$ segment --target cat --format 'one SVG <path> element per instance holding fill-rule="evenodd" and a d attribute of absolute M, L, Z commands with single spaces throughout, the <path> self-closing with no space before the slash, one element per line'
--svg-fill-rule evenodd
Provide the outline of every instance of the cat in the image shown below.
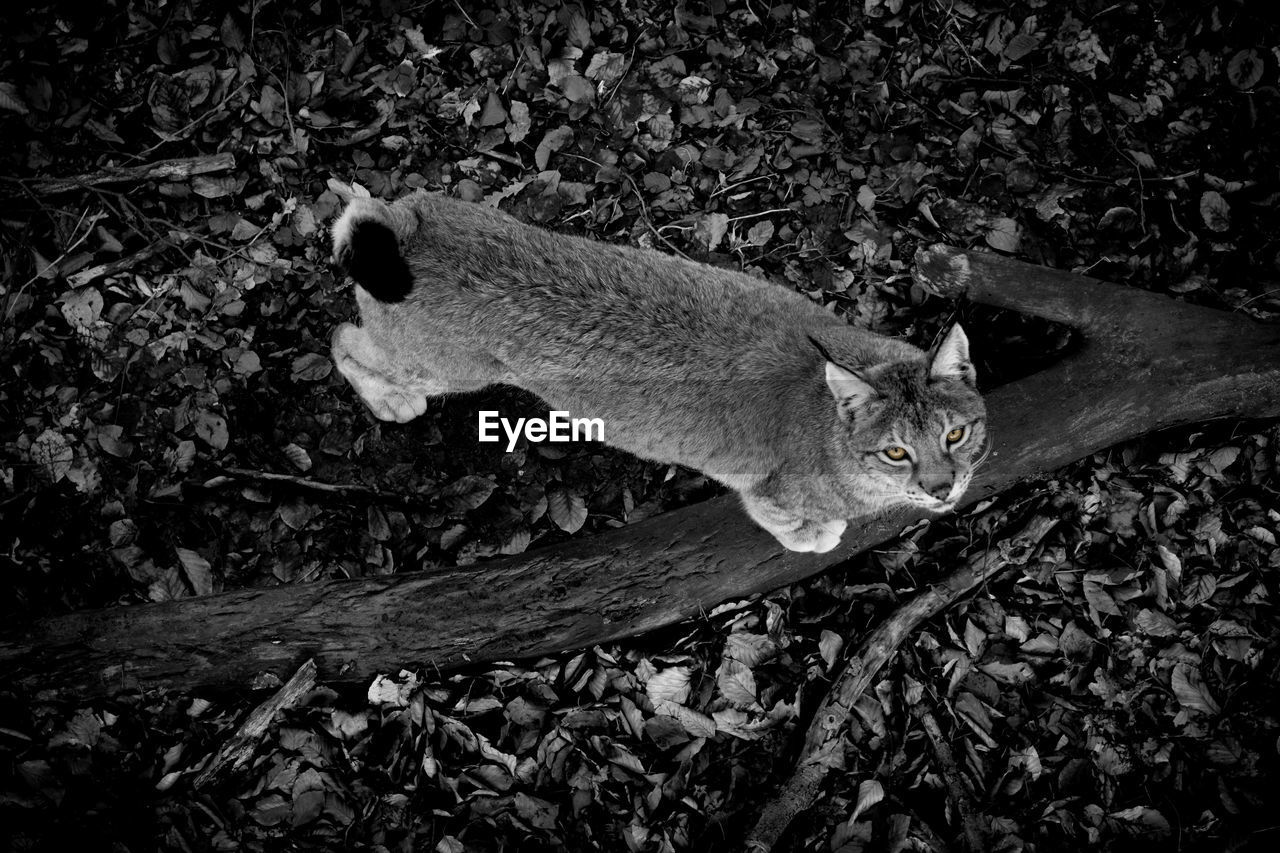
<path fill-rule="evenodd" d="M 850 518 L 903 504 L 941 512 L 953 509 L 967 487 L 985 439 L 985 411 L 964 330 L 954 325 L 931 356 L 905 342 L 859 330 L 790 289 L 747 275 L 639 248 L 602 243 L 526 225 L 493 207 L 419 190 L 392 203 L 366 197 L 353 198 L 332 228 L 335 262 L 353 279 L 362 325 L 341 324 L 332 335 L 333 362 L 378 419 L 404 423 L 424 413 L 430 399 L 504 383 L 527 389 L 556 409 L 604 421 L 604 442 L 649 460 L 689 466 L 739 492 L 748 515 L 790 551 L 826 552 L 837 546 Z"/>

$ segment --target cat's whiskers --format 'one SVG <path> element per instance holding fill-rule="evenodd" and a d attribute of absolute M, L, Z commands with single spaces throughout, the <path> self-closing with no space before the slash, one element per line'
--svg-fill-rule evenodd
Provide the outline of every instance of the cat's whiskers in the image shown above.
<path fill-rule="evenodd" d="M 992 445 L 989 434 L 984 440 L 983 448 L 980 455 L 970 463 L 969 476 L 988 460 L 992 453 Z"/>

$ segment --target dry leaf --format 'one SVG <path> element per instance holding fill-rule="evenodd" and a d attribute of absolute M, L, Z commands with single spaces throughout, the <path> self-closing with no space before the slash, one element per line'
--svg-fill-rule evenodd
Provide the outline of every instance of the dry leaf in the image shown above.
<path fill-rule="evenodd" d="M 698 218 L 694 231 L 694 237 L 709 251 L 714 251 L 723 239 L 727 231 L 729 219 L 727 215 L 720 213 L 707 213 Z"/>
<path fill-rule="evenodd" d="M 829 672 L 834 667 L 839 659 L 844 643 L 844 638 L 838 634 L 823 628 L 819 641 L 819 650 Z"/>
<path fill-rule="evenodd" d="M 1040 38 L 1024 33 L 1016 33 L 1009 41 L 1003 51 L 1003 56 L 1012 61 L 1017 61 L 1025 57 L 1040 46 Z"/>
<path fill-rule="evenodd" d="M 512 100 L 505 129 L 509 142 L 514 144 L 523 140 L 531 130 L 531 121 L 529 107 L 525 102 Z"/>
<path fill-rule="evenodd" d="M 672 717 L 678 720 L 688 734 L 694 737 L 711 737 L 717 732 L 717 724 L 713 718 L 672 701 L 665 700 L 655 702 L 655 713 Z"/>
<path fill-rule="evenodd" d="M 1209 714 L 1216 714 L 1220 712 L 1220 707 L 1209 692 L 1207 686 L 1203 684 L 1198 669 L 1186 663 L 1178 663 L 1171 672 L 1171 686 L 1179 704 L 1185 708 Z"/>
<path fill-rule="evenodd" d="M 399 707 L 407 707 L 412 693 L 418 686 L 418 675 L 403 670 L 399 675 L 402 680 L 398 681 L 387 676 L 381 675 L 376 676 L 367 691 L 367 698 L 369 703 L 376 706 L 391 705 Z"/>
<path fill-rule="evenodd" d="M 447 501 L 451 511 L 458 514 L 477 508 L 487 500 L 496 488 L 495 482 L 490 478 L 478 475 L 464 475 L 442 489 L 438 495 Z"/>
<path fill-rule="evenodd" d="M 300 381 L 313 382 L 323 380 L 329 376 L 332 370 L 332 362 L 326 357 L 318 353 L 306 353 L 294 359 L 291 371 L 291 379 L 296 382 Z"/>
<path fill-rule="evenodd" d="M 211 447 L 217 450 L 223 450 L 227 447 L 229 440 L 229 433 L 226 421 L 221 415 L 206 411 L 201 411 L 197 416 L 195 422 L 195 434 Z"/>
<path fill-rule="evenodd" d="M 70 470 L 74 457 L 72 449 L 64 435 L 51 429 L 45 429 L 33 442 L 30 451 L 32 462 L 41 467 L 43 475 L 50 483 L 55 483 L 62 479 Z"/>
<path fill-rule="evenodd" d="M 588 510 L 583 499 L 577 494 L 561 489 L 551 489 L 546 492 L 547 506 L 547 513 L 553 523 L 568 533 L 576 533 L 583 525 L 588 516 Z"/>
<path fill-rule="evenodd" d="M 1265 68 L 1265 61 L 1258 51 L 1252 48 L 1237 51 L 1227 64 L 1227 77 L 1230 83 L 1237 88 L 1244 90 L 1251 89 L 1261 81 Z"/>
<path fill-rule="evenodd" d="M 750 244 L 756 246 L 762 246 L 768 243 L 775 233 L 775 227 L 771 221 L 764 220 L 755 224 L 749 229 L 747 237 Z"/>
<path fill-rule="evenodd" d="M 574 140 L 574 133 L 572 129 L 566 126 L 561 126 L 546 132 L 535 150 L 535 163 L 540 170 L 546 170 L 552 153 L 562 150 Z"/>
<path fill-rule="evenodd" d="M 1012 254 L 1017 252 L 1020 247 L 1021 236 L 1020 229 L 1015 220 L 1008 218 L 1000 218 L 991 222 L 985 237 L 987 244 L 998 251 Z"/>
<path fill-rule="evenodd" d="M 61 311 L 68 324 L 75 328 L 88 328 L 99 319 L 104 306 L 104 301 L 100 292 L 95 288 L 84 288 L 69 293 L 62 302 Z"/>
<path fill-rule="evenodd" d="M 291 443 L 281 448 L 287 460 L 299 471 L 304 472 L 308 471 L 312 466 L 312 461 L 307 451 L 295 443 Z"/>
<path fill-rule="evenodd" d="M 180 547 L 175 549 L 188 581 L 197 595 L 212 595 L 213 589 L 212 568 L 208 560 L 195 551 Z"/>
<path fill-rule="evenodd" d="M 0 108 L 23 115 L 29 114 L 30 110 L 17 94 L 16 88 L 13 84 L 6 82 L 0 82 Z"/>
<path fill-rule="evenodd" d="M 1200 212 L 1205 225 L 1212 231 L 1221 233 L 1229 230 L 1231 226 L 1230 207 L 1222 195 L 1216 191 L 1210 190 L 1202 194 L 1200 202 Z"/>
<path fill-rule="evenodd" d="M 758 690 L 752 670 L 741 662 L 726 658 L 721 664 L 717 672 L 717 685 L 724 699 L 734 706 L 743 709 L 759 709 Z"/>
<path fill-rule="evenodd" d="M 774 640 L 765 634 L 759 634 L 746 631 L 734 631 L 728 637 L 722 654 L 723 658 L 735 660 L 749 667 L 753 667 L 772 658 L 777 652 L 777 645 Z"/>
<path fill-rule="evenodd" d="M 645 686 L 646 692 L 651 701 L 655 703 L 667 701 L 679 704 L 687 700 L 690 690 L 691 668 L 687 666 L 672 666 L 654 674 L 650 677 Z"/>
<path fill-rule="evenodd" d="M 858 795 L 854 808 L 848 819 L 849 824 L 855 823 L 862 814 L 869 808 L 882 801 L 885 796 L 884 788 L 878 780 L 869 779 L 859 783 Z"/>

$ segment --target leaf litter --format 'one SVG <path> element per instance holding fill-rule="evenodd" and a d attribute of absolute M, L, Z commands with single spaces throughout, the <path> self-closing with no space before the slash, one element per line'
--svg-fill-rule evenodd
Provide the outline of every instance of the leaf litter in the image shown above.
<path fill-rule="evenodd" d="M 474 443 L 474 401 L 446 401 L 400 432 L 371 421 L 331 368 L 327 334 L 351 309 L 329 266 L 325 229 L 350 193 L 390 196 L 428 186 L 600 239 L 646 244 L 786 282 L 862 326 L 927 344 L 953 309 L 917 291 L 905 273 L 916 246 L 938 240 L 995 250 L 1271 320 L 1278 316 L 1275 183 L 1255 165 L 1275 160 L 1275 27 L 1228 5 L 1145 16 L 1127 6 L 1092 15 L 1033 1 L 989 9 L 959 3 L 919 20 L 903 2 L 870 2 L 832 16 L 795 6 L 446 7 L 338 16 L 326 5 L 245 9 L 145 3 L 88 17 L 39 10 L 11 23 L 18 54 L 0 60 L 0 158 L 33 192 L 10 194 L 0 237 L 6 418 L 1 478 L 13 607 L 29 615 L 261 585 L 461 565 L 600 532 L 712 494 L 704 480 L 590 445 L 568 450 L 523 444 L 508 455 Z M 320 848 L 724 850 L 790 769 L 795 737 L 849 648 L 919 584 L 945 571 L 1040 499 L 1066 519 L 1027 569 L 932 622 L 858 703 L 826 792 L 792 848 L 858 851 L 895 839 L 936 850 L 957 832 L 947 788 L 909 707 L 927 702 L 952 744 L 991 849 L 1063 850 L 1185 843 L 1218 848 L 1267 829 L 1276 773 L 1275 612 L 1277 431 L 1271 427 L 1178 430 L 1100 453 L 965 517 L 943 521 L 827 575 L 646 638 L 453 675 L 407 669 L 353 689 L 334 673 L 273 723 L 234 779 L 197 793 L 192 781 L 256 702 L 233 694 L 127 696 L 78 708 L 5 694 L 1 820 L 19 843 L 51 847 L 90 834 L 121 849 L 231 849 L 299 845 Z M 219 151 L 236 154 L 232 171 L 41 196 L 41 178 Z M 201 490 L 230 466 L 365 486 L 395 501 L 343 500 L 266 481 Z M 527 394 L 494 388 L 480 402 L 513 417 L 543 414 Z M 1034 329 L 994 316 L 990 349 L 1010 354 Z"/>

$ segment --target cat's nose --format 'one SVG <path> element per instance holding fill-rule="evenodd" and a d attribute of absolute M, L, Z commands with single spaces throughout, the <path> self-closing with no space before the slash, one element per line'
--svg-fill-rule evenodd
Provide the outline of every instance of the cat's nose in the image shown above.
<path fill-rule="evenodd" d="M 940 482 L 930 485 L 921 484 L 924 491 L 932 497 L 940 501 L 945 501 L 948 497 L 952 489 L 952 482 L 947 481 Z"/>

